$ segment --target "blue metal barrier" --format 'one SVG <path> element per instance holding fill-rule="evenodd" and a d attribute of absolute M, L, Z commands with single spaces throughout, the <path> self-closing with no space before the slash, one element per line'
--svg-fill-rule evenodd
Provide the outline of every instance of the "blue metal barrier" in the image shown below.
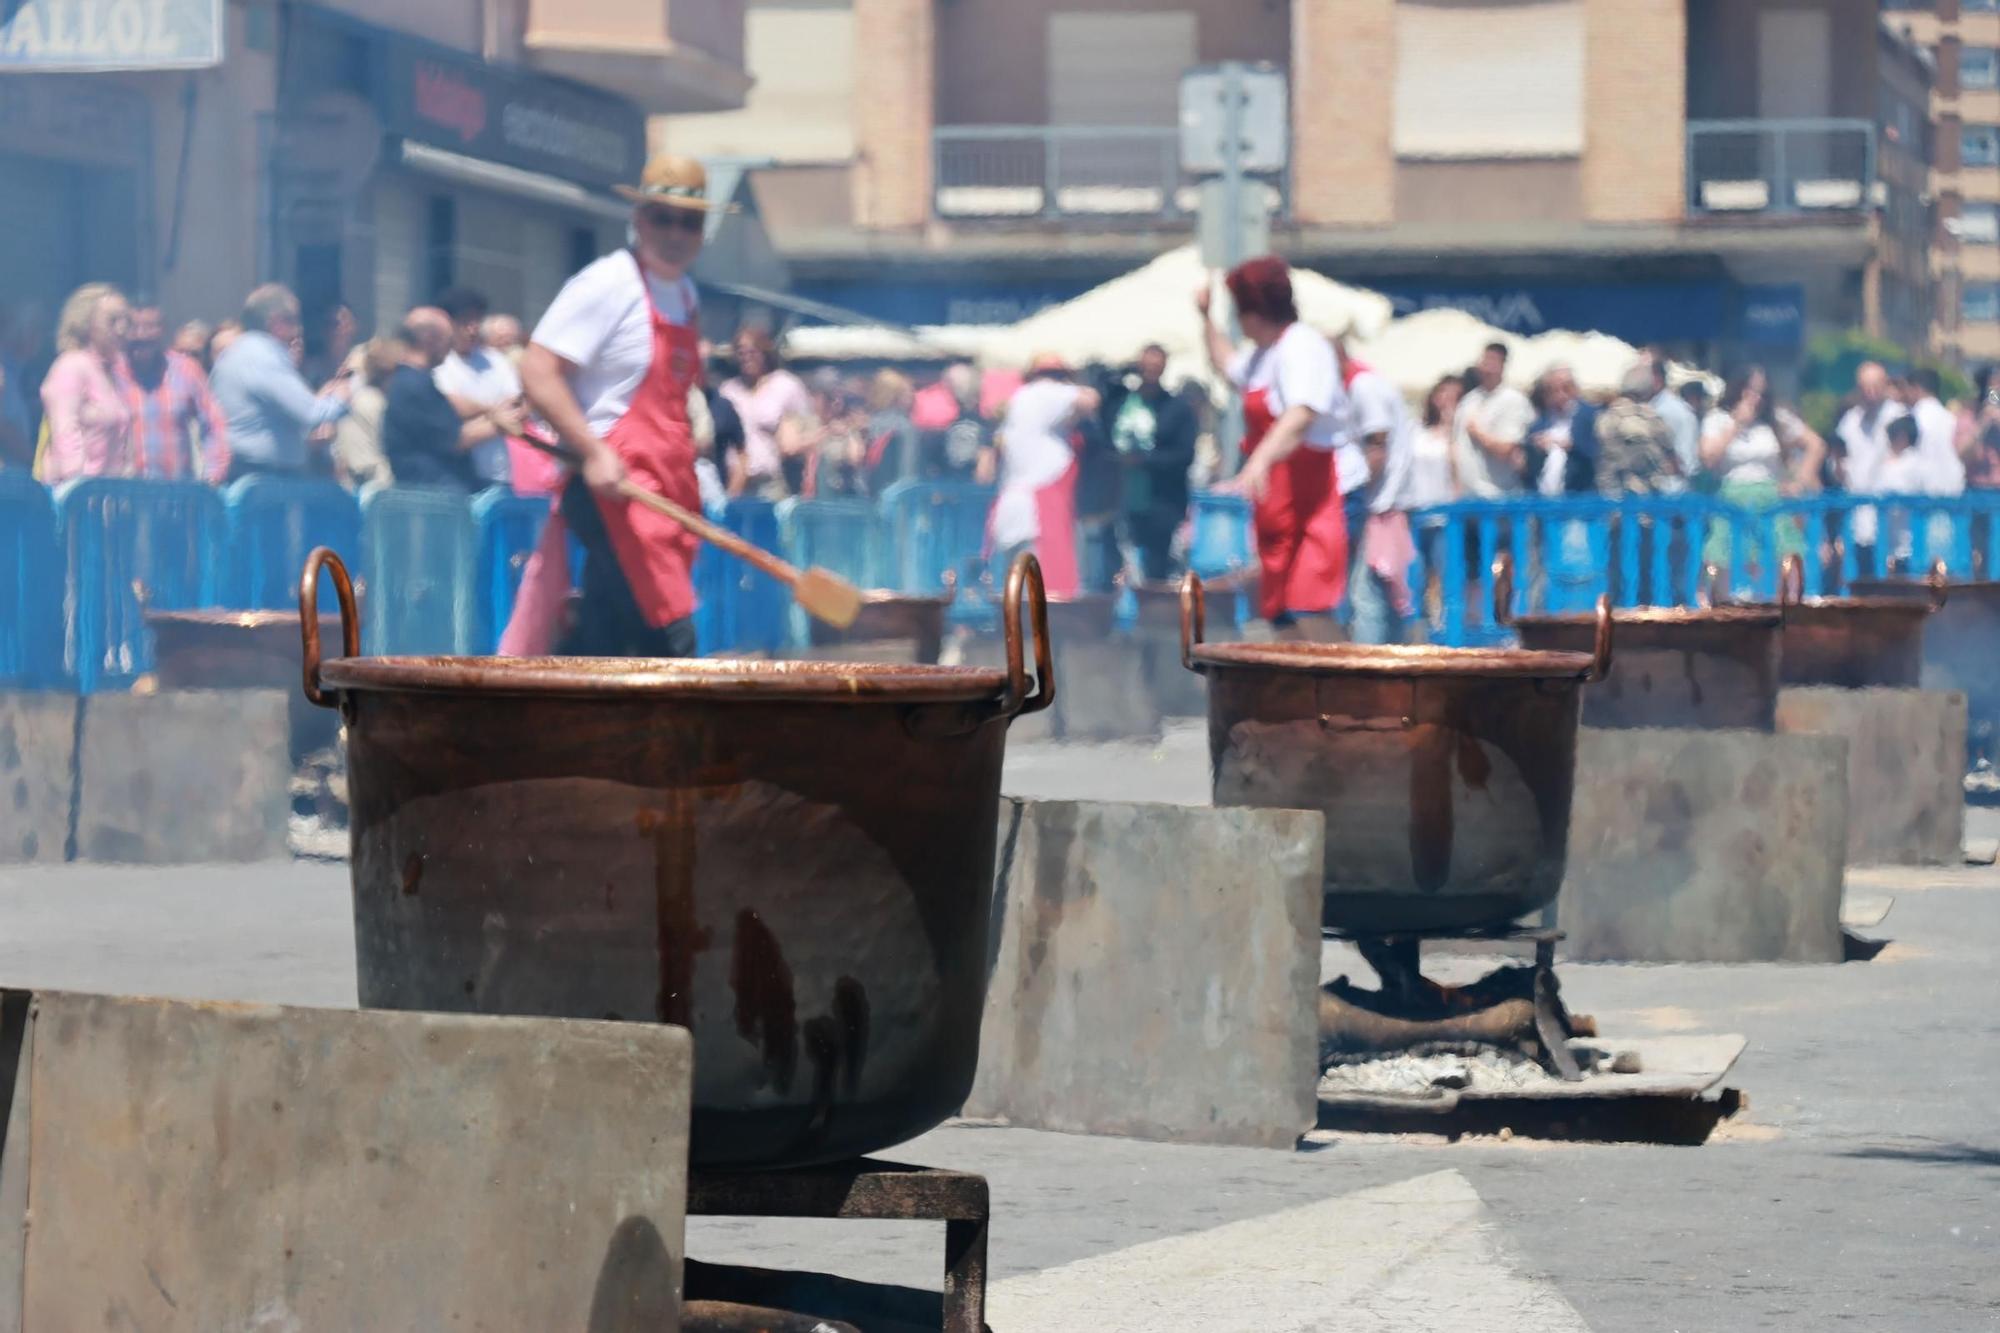
<path fill-rule="evenodd" d="M 518 496 L 498 487 L 473 498 L 470 510 L 475 532 L 474 581 L 476 652 L 494 653 L 507 624 L 525 568 L 552 510 L 548 496 Z"/>
<path fill-rule="evenodd" d="M 63 682 L 63 557 L 57 534 L 57 513 L 51 493 L 24 472 L 0 472 L 0 687 L 19 689 L 53 688 Z"/>
<path fill-rule="evenodd" d="M 78 690 L 86 694 L 129 684 L 152 668 L 152 644 L 143 619 L 143 608 L 184 609 L 215 606 L 219 600 L 218 567 L 225 544 L 225 514 L 218 492 L 201 483 L 95 478 L 66 483 L 55 492 L 69 599 L 65 660 Z"/>
<path fill-rule="evenodd" d="M 886 527 L 874 502 L 856 499 L 787 499 L 776 506 L 783 553 L 788 561 L 801 569 L 819 566 L 839 575 L 863 589 L 878 589 L 887 586 L 888 544 Z M 804 612 L 794 604 L 789 607 L 789 642 L 801 645 L 810 641 Z"/>
<path fill-rule="evenodd" d="M 705 548 L 701 557 L 717 567 L 708 577 L 715 582 L 719 595 L 721 620 L 715 651 L 779 654 L 790 641 L 790 593 L 782 584 L 744 562 Z M 780 524 L 775 502 L 740 497 L 729 503 L 723 521 L 727 529 L 757 546 L 777 553 L 782 547 Z M 696 638 L 701 643 L 699 623 Z"/>
<path fill-rule="evenodd" d="M 968 572 L 977 577 L 986 543 L 987 518 L 995 498 L 994 488 L 967 483 L 936 483 L 909 481 L 893 484 L 882 495 L 879 509 L 887 528 L 891 583 L 898 592 L 933 593 L 943 591 L 946 570 L 957 573 L 964 592 Z"/>
<path fill-rule="evenodd" d="M 363 650 L 370 655 L 466 654 L 475 651 L 478 628 L 474 526 L 467 497 L 449 490 L 397 487 L 371 493 L 362 499 Z"/>
<path fill-rule="evenodd" d="M 352 567 L 358 567 L 361 547 L 361 512 L 353 495 L 331 481 L 252 476 L 231 484 L 222 493 L 227 516 L 228 556 L 221 578 L 220 595 L 225 606 L 244 609 L 281 609 L 296 606 L 299 577 L 307 555 L 315 546 L 328 546 Z M 331 595 L 328 583 L 321 593 Z"/>

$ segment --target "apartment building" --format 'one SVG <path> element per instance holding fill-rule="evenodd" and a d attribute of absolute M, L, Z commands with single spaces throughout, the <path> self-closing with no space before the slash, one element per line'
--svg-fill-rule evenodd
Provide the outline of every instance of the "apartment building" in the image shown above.
<path fill-rule="evenodd" d="M 91 54 L 90 5 L 70 0 L 17 0 L 0 34 L 0 302 L 50 310 L 75 284 L 98 278 L 157 295 L 175 316 L 226 317 L 255 282 L 277 278 L 298 288 L 311 314 L 346 301 L 370 330 L 454 282 L 484 287 L 500 309 L 538 312 L 573 268 L 622 241 L 629 208 L 609 187 L 638 177 L 646 150 L 646 116 L 740 108 L 750 86 L 743 55 L 743 0 L 162 0 L 147 8 L 183 39 Z"/>
<path fill-rule="evenodd" d="M 1893 0 L 1885 6 L 1893 23 L 1934 55 L 1937 73 L 1931 106 L 1939 143 L 1933 178 L 1941 222 L 1932 255 L 1939 288 L 1934 337 L 1940 350 L 1970 365 L 2000 362 L 2000 0 Z"/>
<path fill-rule="evenodd" d="M 1231 59 L 1267 64 L 1288 76 L 1290 166 L 1258 182 L 1273 205 L 1273 245 L 1299 262 L 1388 291 L 1405 309 L 1454 304 L 1510 328 L 1595 327 L 1629 338 L 1785 362 L 1813 330 L 1862 326 L 1920 346 L 1931 326 L 1929 55 L 1881 23 L 1875 0 L 774 0 L 751 0 L 747 62 L 758 83 L 743 111 L 661 131 L 674 144 L 750 162 L 759 207 L 798 290 L 818 299 L 911 323 L 1010 318 L 1082 289 L 1195 234 L 1195 181 L 1180 170 L 1176 88 L 1184 69 Z M 803 69 L 812 93 L 779 111 L 777 84 Z M 804 112 L 814 128 L 786 130 Z"/>

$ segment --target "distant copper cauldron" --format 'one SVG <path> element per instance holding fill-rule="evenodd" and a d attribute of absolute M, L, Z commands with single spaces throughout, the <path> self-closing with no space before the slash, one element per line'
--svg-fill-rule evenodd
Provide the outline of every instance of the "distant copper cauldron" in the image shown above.
<path fill-rule="evenodd" d="M 154 639 L 155 674 L 161 687 L 170 690 L 223 689 L 275 689 L 289 692 L 299 672 L 298 620 L 294 612 L 271 610 L 156 610 L 146 607 L 143 618 Z M 338 720 L 291 694 L 288 721 L 290 759 L 295 764 L 337 742 Z M 326 616 L 320 632 L 338 637 L 338 619 Z"/>
<path fill-rule="evenodd" d="M 1583 691 L 1581 723 L 1596 729 L 1668 728 L 1774 730 L 1780 677 L 1781 612 L 1775 607 L 1643 607 L 1613 611 L 1618 645 L 1618 670 Z M 1595 616 L 1542 614 L 1508 617 L 1513 595 L 1512 561 L 1504 554 L 1493 565 L 1494 621 L 1514 627 L 1524 647 L 1536 651 L 1589 652 L 1596 640 Z"/>
<path fill-rule="evenodd" d="M 1941 561 L 1927 579 L 1856 580 L 1850 587 L 1857 596 L 1934 603 L 1938 583 L 1943 581 L 1948 599 L 1924 625 L 1920 687 L 1927 689 L 1965 692 L 1968 700 L 1970 749 L 1974 758 L 1996 759 L 1996 740 L 2000 740 L 2000 673 L 1994 666 L 2000 659 L 2000 581 L 1951 582 Z"/>
<path fill-rule="evenodd" d="M 809 641 L 814 649 L 828 650 L 889 643 L 910 642 L 913 661 L 920 664 L 936 664 L 941 656 L 946 617 L 956 597 L 956 575 L 946 570 L 942 594 L 922 594 L 875 590 L 865 591 L 861 611 L 852 625 L 843 630 L 808 616 Z"/>
<path fill-rule="evenodd" d="M 984 999 L 1000 778 L 1008 722 L 1049 705 L 1055 695 L 1040 571 L 1030 557 L 1015 562 L 1005 592 L 1007 665 L 1003 671 L 899 664 L 694 660 L 357 656 L 352 589 L 338 559 L 321 549 L 310 557 L 300 589 L 306 697 L 339 710 L 348 722 L 357 967 L 361 1003 L 372 1007 L 670 1022 L 690 1028 L 696 1047 L 692 1159 L 697 1166 L 775 1168 L 864 1155 L 916 1136 L 955 1112 L 972 1086 Z M 315 599 L 321 566 L 333 572 L 349 657 L 322 662 Z M 1023 604 L 1032 616 L 1034 671 L 1026 663 Z"/>
<path fill-rule="evenodd" d="M 1610 671 L 1613 629 L 1608 599 L 1599 599 L 1592 653 L 1297 643 L 1206 644 L 1204 586 L 1190 573 L 1182 588 L 1183 664 L 1207 677 L 1213 797 L 1217 805 L 1319 810 L 1327 816 L 1324 924 L 1350 934 L 1403 934 L 1503 926 L 1555 900 L 1566 859 L 1581 685 Z"/>
<path fill-rule="evenodd" d="M 1930 580 L 1928 601 L 1898 596 L 1803 597 L 1803 562 L 1793 554 L 1785 558 L 1780 573 L 1780 604 L 1784 618 L 1781 677 L 1786 686 L 1888 687 L 1915 688 L 1921 684 L 1925 625 L 1931 614 L 1946 603 L 1946 583 L 1934 572 Z"/>

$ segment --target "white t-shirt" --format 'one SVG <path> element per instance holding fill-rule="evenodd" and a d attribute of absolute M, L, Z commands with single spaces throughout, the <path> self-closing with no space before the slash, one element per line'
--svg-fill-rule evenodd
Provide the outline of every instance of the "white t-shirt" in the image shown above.
<path fill-rule="evenodd" d="M 518 373 L 509 359 L 483 346 L 477 346 L 466 356 L 453 351 L 433 372 L 434 381 L 441 392 L 487 409 L 521 397 L 522 388 Z M 507 483 L 510 474 L 507 442 L 500 437 L 477 445 L 471 452 L 472 465 L 482 479 L 499 484 Z"/>
<path fill-rule="evenodd" d="M 1954 496 L 1963 493 L 1966 483 L 1965 466 L 1956 448 L 1957 416 L 1935 397 L 1927 397 L 1912 410 L 1919 428 L 1918 451 L 1923 457 L 1926 475 L 1926 493 L 1937 496 Z"/>
<path fill-rule="evenodd" d="M 1448 421 L 1438 425 L 1418 428 L 1410 433 L 1411 466 L 1402 499 L 1404 508 L 1418 509 L 1451 503 L 1457 498 L 1452 471 L 1453 427 Z"/>
<path fill-rule="evenodd" d="M 619 251 L 599 259 L 569 279 L 538 323 L 531 340 L 577 366 L 571 385 L 593 431 L 602 434 L 623 417 L 652 363 L 652 331 L 647 289 L 664 319 L 676 325 L 692 325 L 699 309 L 695 284 L 686 278 L 666 282 L 647 273 L 643 285 L 637 260 L 629 251 Z"/>
<path fill-rule="evenodd" d="M 1851 493 L 1871 493 L 1879 489 L 1879 468 L 1889 452 L 1887 434 L 1888 424 L 1908 413 L 1900 403 L 1886 400 L 1870 412 L 1859 404 L 1849 409 L 1839 421 L 1836 432 L 1847 449 L 1846 486 Z"/>
<path fill-rule="evenodd" d="M 1366 486 L 1366 457 L 1361 445 L 1376 434 L 1385 434 L 1387 449 L 1382 482 L 1368 504 L 1371 513 L 1385 513 L 1409 507 L 1410 476 L 1413 464 L 1410 418 L 1403 396 L 1385 376 L 1373 370 L 1363 370 L 1347 386 L 1352 416 L 1353 452 L 1361 456 L 1363 469 L 1361 485 Z M 1342 450 L 1340 486 L 1343 494 L 1351 493 L 1346 474 L 1346 450 Z"/>
<path fill-rule="evenodd" d="M 1728 434 L 1729 438 L 1716 474 L 1724 482 L 1757 483 L 1783 480 L 1785 472 L 1783 457 L 1784 449 L 1797 444 L 1805 430 L 1802 420 L 1788 410 L 1780 409 L 1773 414 L 1774 426 L 1758 421 L 1747 427 L 1739 427 L 1730 412 L 1718 408 L 1710 411 L 1703 424 L 1703 438 Z"/>
<path fill-rule="evenodd" d="M 1243 394 L 1265 389 L 1268 407 L 1274 419 L 1295 406 L 1311 406 L 1315 414 L 1302 439 L 1307 447 L 1336 452 L 1346 440 L 1346 419 L 1350 410 L 1332 345 L 1326 338 L 1300 322 L 1289 325 L 1269 349 L 1247 348 L 1238 353 L 1230 367 L 1230 380 Z M 1367 474 L 1363 460 L 1362 479 Z"/>
<path fill-rule="evenodd" d="M 999 430 L 1001 443 L 999 489 L 992 520 L 993 542 L 1002 549 L 1031 543 L 1041 536 L 1034 493 L 1060 479 L 1075 459 L 1069 437 L 1070 425 L 1081 391 L 1079 387 L 1056 379 L 1032 379 L 1012 395 Z"/>
<path fill-rule="evenodd" d="M 1535 410 L 1525 394 L 1504 384 L 1490 392 L 1477 386 L 1463 396 L 1455 421 L 1455 444 L 1460 481 L 1466 493 L 1472 498 L 1491 499 L 1522 493 L 1525 483 L 1518 470 L 1479 447 L 1471 438 L 1469 428 L 1475 421 L 1486 434 L 1518 444 L 1524 440 L 1535 418 Z"/>

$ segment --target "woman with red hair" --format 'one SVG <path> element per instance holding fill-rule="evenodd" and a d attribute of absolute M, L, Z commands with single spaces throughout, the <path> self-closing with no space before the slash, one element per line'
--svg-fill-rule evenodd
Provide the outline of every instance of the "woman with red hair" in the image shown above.
<path fill-rule="evenodd" d="M 1242 469 L 1222 488 L 1250 496 L 1261 571 L 1259 612 L 1287 637 L 1310 637 L 1298 625 L 1299 616 L 1329 616 L 1344 597 L 1348 562 L 1348 540 L 1335 459 L 1343 436 L 1345 396 L 1335 350 L 1325 337 L 1299 322 L 1288 268 L 1280 258 L 1268 256 L 1249 260 L 1229 272 L 1226 281 L 1248 347 L 1238 352 L 1209 318 L 1210 290 L 1206 284 L 1197 295 L 1211 361 L 1242 395 L 1245 421 Z"/>

